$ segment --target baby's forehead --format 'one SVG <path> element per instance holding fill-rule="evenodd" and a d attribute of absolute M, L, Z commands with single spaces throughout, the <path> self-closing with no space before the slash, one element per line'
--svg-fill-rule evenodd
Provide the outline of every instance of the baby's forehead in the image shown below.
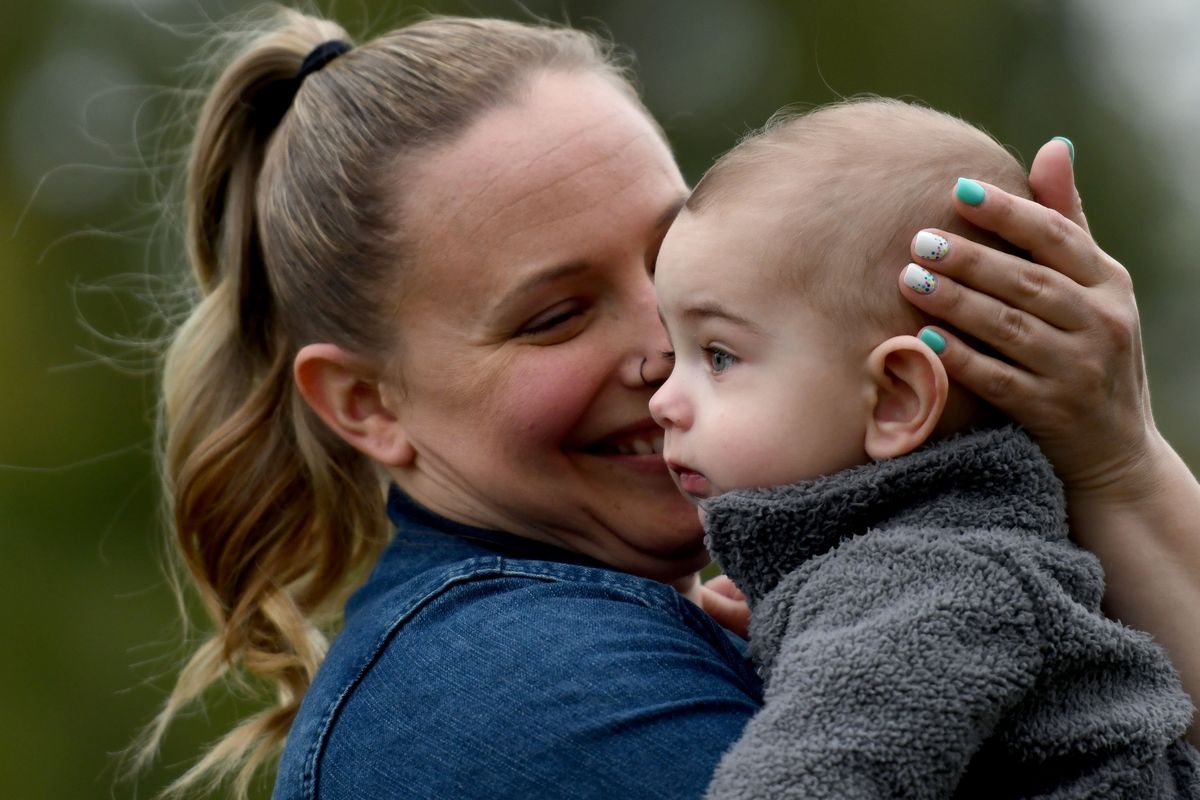
<path fill-rule="evenodd" d="M 761 202 L 759 197 L 726 197 L 698 212 L 683 211 L 674 224 L 663 247 L 656 282 L 671 304 L 694 302 L 696 294 L 716 298 L 736 296 L 743 308 L 751 312 L 753 304 L 765 306 L 780 299 L 799 305 L 804 299 L 800 281 L 796 280 L 795 271 L 803 268 L 798 253 L 796 230 L 797 216 L 781 205 Z"/>
<path fill-rule="evenodd" d="M 788 228 L 787 220 L 760 204 L 728 198 L 699 212 L 682 212 L 674 223 L 661 252 L 655 280 L 662 316 L 673 324 L 713 316 L 694 313 L 699 309 L 720 307 L 734 311 L 739 317 L 760 323 L 767 319 L 777 319 L 782 306 L 789 318 L 816 312 L 801 286 L 791 275 L 797 266 L 791 241 L 780 233 Z"/>
<path fill-rule="evenodd" d="M 827 238 L 843 235 L 844 231 L 831 227 L 832 218 L 858 217 L 853 208 L 841 208 L 831 215 L 822 187 L 831 179 L 831 171 L 820 166 L 804 167 L 793 160 L 773 169 L 767 164 L 755 164 L 741 171 L 716 194 L 709 196 L 701 206 L 686 208 L 680 215 L 679 233 L 694 240 L 696 247 L 705 244 L 735 250 L 759 263 L 782 269 L 785 264 L 793 268 L 811 261 L 808 256 L 824 249 Z M 747 266 L 739 260 L 738 264 L 743 270 Z"/>
<path fill-rule="evenodd" d="M 703 256 L 724 279 L 755 283 L 762 304 L 786 303 L 791 313 L 833 319 L 849 338 L 853 332 L 871 330 L 882 316 L 894 317 L 892 306 L 904 304 L 898 290 L 888 294 L 884 272 L 898 273 L 903 265 L 903 232 L 895 217 L 896 207 L 886 203 L 857 201 L 859 195 L 871 189 L 871 177 L 853 169 L 839 173 L 835 167 L 780 155 L 776 166 L 765 160 L 738 169 L 722 187 L 695 210 L 684 210 L 679 233 L 692 239 L 686 246 L 693 251 L 707 244 L 715 249 Z M 880 239 L 897 239 L 880 252 Z M 887 306 L 888 312 L 874 313 L 873 305 Z M 863 296 L 880 293 L 878 304 Z"/>
<path fill-rule="evenodd" d="M 877 228 L 881 223 L 870 203 L 859 206 L 849 197 L 868 191 L 872 178 L 854 167 L 843 168 L 831 163 L 818 152 L 807 153 L 799 147 L 776 148 L 730 167 L 721 178 L 720 185 L 710 189 L 699 203 L 689 202 L 684 211 L 727 238 L 735 238 L 759 249 L 760 255 L 776 262 L 785 261 L 794 268 L 812 264 L 812 254 L 826 251 L 831 240 L 847 236 L 847 227 Z"/>
<path fill-rule="evenodd" d="M 776 262 L 793 249 L 798 228 L 804 225 L 804 213 L 782 186 L 772 187 L 760 184 L 745 192 L 731 193 L 697 211 L 682 211 L 669 234 L 684 245 L 678 249 L 688 251 L 729 271 L 751 276 L 754 266 Z"/>

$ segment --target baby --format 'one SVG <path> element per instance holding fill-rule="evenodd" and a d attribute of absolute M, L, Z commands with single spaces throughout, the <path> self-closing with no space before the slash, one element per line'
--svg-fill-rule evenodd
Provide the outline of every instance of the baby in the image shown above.
<path fill-rule="evenodd" d="M 746 595 L 752 610 L 751 651 L 765 677 L 766 705 L 724 757 L 709 791 L 712 798 L 1045 797 L 1200 797 L 1200 757 L 1183 739 L 1193 708 L 1163 652 L 1148 638 L 1101 614 L 1102 575 L 1095 557 L 1069 543 L 1062 489 L 1045 457 L 1028 437 L 950 383 L 937 353 L 943 343 L 910 335 L 927 321 L 895 291 L 895 272 L 910 256 L 910 232 L 934 219 L 942 228 L 920 231 L 911 246 L 927 260 L 944 258 L 955 234 L 999 245 L 955 215 L 949 191 L 957 175 L 974 175 L 1029 198 L 1024 171 L 1012 156 L 983 132 L 945 114 L 895 101 L 848 102 L 773 122 L 722 158 L 701 180 L 661 246 L 655 277 L 661 313 L 674 350 L 674 372 L 651 400 L 651 412 L 665 431 L 664 456 L 681 490 L 700 504 L 710 551 Z M 935 291 L 936 276 L 911 264 L 902 279 L 917 291 Z M 984 187 L 967 180 L 958 191 L 983 193 Z"/>

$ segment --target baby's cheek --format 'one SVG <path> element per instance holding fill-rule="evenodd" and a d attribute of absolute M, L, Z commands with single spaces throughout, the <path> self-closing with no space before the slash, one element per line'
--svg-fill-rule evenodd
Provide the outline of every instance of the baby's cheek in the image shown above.
<path fill-rule="evenodd" d="M 773 485 L 779 482 L 779 473 L 787 471 L 787 463 L 794 454 L 795 443 L 786 432 L 760 424 L 760 419 L 739 414 L 725 414 L 721 424 L 706 432 L 714 464 L 707 475 L 725 490 Z"/>

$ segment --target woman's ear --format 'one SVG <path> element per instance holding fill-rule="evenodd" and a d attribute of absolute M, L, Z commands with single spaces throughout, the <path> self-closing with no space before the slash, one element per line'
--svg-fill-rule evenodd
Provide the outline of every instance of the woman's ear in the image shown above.
<path fill-rule="evenodd" d="M 326 425 L 349 444 L 383 466 L 405 466 L 413 460 L 415 452 L 395 411 L 390 408 L 381 383 L 366 363 L 333 344 L 321 343 L 303 346 L 297 354 L 293 366 L 294 380 L 303 398 Z"/>
<path fill-rule="evenodd" d="M 949 390 L 947 373 L 938 356 L 925 344 L 914 336 L 896 336 L 878 345 L 869 355 L 867 360 L 870 388 L 867 427 L 864 444 L 867 454 L 874 459 L 891 458 L 910 452 L 924 443 L 934 430 L 944 410 Z"/>

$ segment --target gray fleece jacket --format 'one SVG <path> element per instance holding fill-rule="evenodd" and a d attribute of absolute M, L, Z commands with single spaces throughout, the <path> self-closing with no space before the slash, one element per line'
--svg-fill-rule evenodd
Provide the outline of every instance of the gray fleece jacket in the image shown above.
<path fill-rule="evenodd" d="M 1096 558 L 1068 541 L 1063 492 L 1046 459 L 1028 437 L 1012 427 L 975 433 L 928 446 L 911 454 L 792 486 L 729 493 L 704 502 L 707 545 L 724 570 L 745 592 L 752 610 L 751 654 L 760 664 L 765 683 L 765 705 L 721 762 L 707 795 L 714 800 L 807 798 L 1200 798 L 1200 755 L 1183 739 L 1193 708 L 1165 654 L 1146 636 L 1107 618 L 1099 611 L 1104 578 Z"/>

